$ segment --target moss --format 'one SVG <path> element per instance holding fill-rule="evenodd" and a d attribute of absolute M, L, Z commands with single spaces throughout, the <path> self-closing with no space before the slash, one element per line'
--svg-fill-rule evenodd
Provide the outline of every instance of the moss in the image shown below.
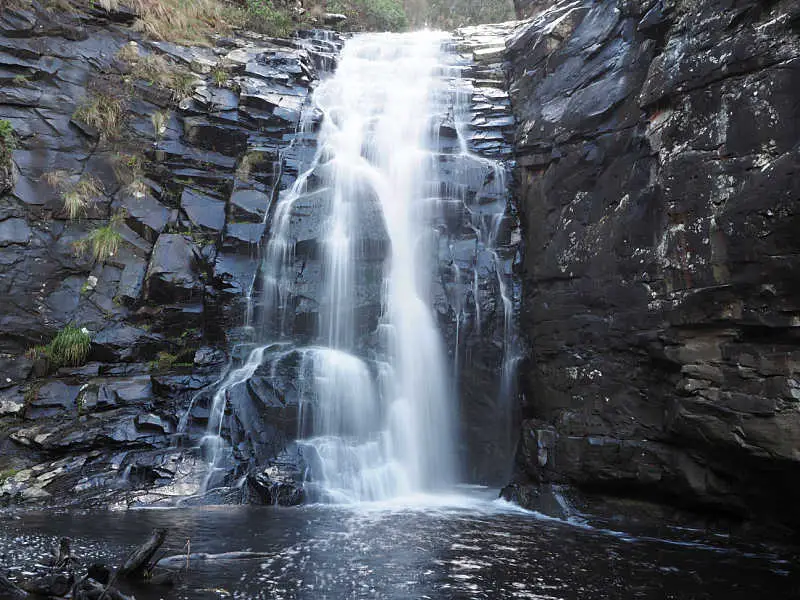
<path fill-rule="evenodd" d="M 157 355 L 156 359 L 150 363 L 151 371 L 160 372 L 166 371 L 173 367 L 178 362 L 178 356 L 161 350 Z"/>
<path fill-rule="evenodd" d="M 4 165 L 10 162 L 12 153 L 16 146 L 16 141 L 13 127 L 9 121 L 5 120 L 0 120 L 0 166 Z"/>
<path fill-rule="evenodd" d="M 12 468 L 7 468 L 0 471 L 0 485 L 2 485 L 8 480 L 12 478 L 19 473 L 22 469 Z"/>

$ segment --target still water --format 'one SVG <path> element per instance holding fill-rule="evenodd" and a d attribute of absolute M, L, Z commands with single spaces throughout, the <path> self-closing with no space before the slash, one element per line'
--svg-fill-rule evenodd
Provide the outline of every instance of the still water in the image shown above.
<path fill-rule="evenodd" d="M 379 599 L 524 598 L 541 600 L 602 598 L 719 599 L 800 598 L 800 566 L 797 549 L 741 542 L 726 535 L 682 529 L 661 529 L 656 535 L 554 520 L 492 499 L 493 491 L 472 490 L 467 496 L 409 498 L 405 501 L 354 506 L 314 505 L 297 508 L 216 507 L 115 512 L 30 512 L 0 516 L 0 565 L 17 577 L 46 556 L 54 537 L 71 536 L 76 553 L 88 562 L 99 560 L 115 565 L 155 527 L 169 527 L 168 555 L 184 553 L 187 538 L 193 553 L 215 554 L 240 551 L 266 553 L 255 559 L 193 561 L 185 580 L 177 588 L 131 589 L 139 600 L 227 598 Z"/>

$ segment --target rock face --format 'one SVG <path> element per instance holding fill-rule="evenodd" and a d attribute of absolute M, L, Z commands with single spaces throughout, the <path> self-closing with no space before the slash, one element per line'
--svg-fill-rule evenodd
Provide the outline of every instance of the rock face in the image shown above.
<path fill-rule="evenodd" d="M 180 418 L 192 398 L 214 387 L 233 343 L 240 339 L 246 298 L 258 267 L 254 258 L 273 196 L 292 183 L 296 175 L 295 139 L 299 116 L 321 64 L 333 65 L 339 38 L 330 34 L 280 42 L 244 32 L 211 48 L 189 48 L 145 39 L 122 24 L 130 18 L 98 8 L 59 13 L 32 2 L 29 9 L 3 8 L 0 14 L 0 118 L 11 122 L 17 141 L 10 168 L 0 167 L 0 388 L 0 503 L 112 503 L 124 496 L 128 502 L 156 502 L 196 492 L 199 453 L 178 448 Z M 29 349 L 47 343 L 68 323 L 87 329 L 92 339 L 87 365 L 59 368 Z M 159 55 L 168 69 L 190 84 L 188 90 L 167 90 L 136 76 L 135 53 Z M 76 254 L 75 243 L 99 232 L 116 231 L 117 246 L 99 257 L 89 240 L 86 254 Z M 64 203 L 80 182 L 96 181 L 76 219 L 69 219 Z M 283 451 L 284 438 L 258 441 L 265 461 Z M 105 127 L 81 106 L 112 116 L 117 109 L 123 116 L 119 127 Z M 193 407 L 202 425 L 202 406 Z M 159 488 L 149 496 L 136 490 Z"/>
<path fill-rule="evenodd" d="M 509 43 L 511 96 L 517 118 L 518 200 L 523 215 L 524 241 L 522 326 L 533 352 L 521 370 L 525 417 L 516 462 L 516 483 L 567 483 L 589 491 L 658 499 L 693 508 L 720 510 L 744 517 L 770 517 L 798 526 L 800 493 L 800 230 L 800 145 L 800 107 L 796 100 L 800 82 L 800 9 L 795 1 L 693 2 L 689 0 L 558 2 L 539 17 L 521 26 Z"/>

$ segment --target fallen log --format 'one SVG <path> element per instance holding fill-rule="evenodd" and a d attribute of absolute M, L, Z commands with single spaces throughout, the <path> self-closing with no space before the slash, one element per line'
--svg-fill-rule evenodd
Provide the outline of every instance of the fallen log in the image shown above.
<path fill-rule="evenodd" d="M 149 539 L 132 553 L 118 571 L 116 577 L 122 579 L 144 579 L 151 568 L 150 561 L 164 542 L 168 531 L 167 529 L 155 529 Z"/>

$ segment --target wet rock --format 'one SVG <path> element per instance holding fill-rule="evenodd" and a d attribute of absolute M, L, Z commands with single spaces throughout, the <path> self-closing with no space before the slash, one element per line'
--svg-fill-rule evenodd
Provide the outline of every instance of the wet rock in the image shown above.
<path fill-rule="evenodd" d="M 161 234 L 158 239 L 153 250 L 145 278 L 148 299 L 155 301 L 168 302 L 188 301 L 202 294 L 202 284 L 199 279 L 195 266 L 199 256 L 199 251 L 190 238 L 176 234 Z"/>
<path fill-rule="evenodd" d="M 0 247 L 5 247 L 13 245 L 25 245 L 29 243 L 32 233 L 30 228 L 24 219 L 16 218 L 0 221 Z"/>
<path fill-rule="evenodd" d="M 181 207 L 185 212 L 192 224 L 201 229 L 217 232 L 222 230 L 225 224 L 225 203 L 190 188 L 186 188 L 181 197 Z"/>
<path fill-rule="evenodd" d="M 797 347 L 791 318 L 797 317 L 797 239 L 787 226 L 796 220 L 797 182 L 785 165 L 797 161 L 795 111 L 785 101 L 797 84 L 798 38 L 788 23 L 794 13 L 788 1 L 751 10 L 685 2 L 621 4 L 610 2 L 557 3 L 541 16 L 520 27 L 509 43 L 511 98 L 517 118 L 516 145 L 525 241 L 522 324 L 534 354 L 521 368 L 525 415 L 516 460 L 516 484 L 527 485 L 567 484 L 612 495 L 633 495 L 746 517 L 778 519 L 797 526 L 800 420 L 788 393 Z"/>
<path fill-rule="evenodd" d="M 158 348 L 163 347 L 165 341 L 163 337 L 133 326 L 122 324 L 110 326 L 95 334 L 92 340 L 92 355 L 98 359 L 110 362 L 131 361 L 139 359 L 147 360 L 154 356 Z"/>

